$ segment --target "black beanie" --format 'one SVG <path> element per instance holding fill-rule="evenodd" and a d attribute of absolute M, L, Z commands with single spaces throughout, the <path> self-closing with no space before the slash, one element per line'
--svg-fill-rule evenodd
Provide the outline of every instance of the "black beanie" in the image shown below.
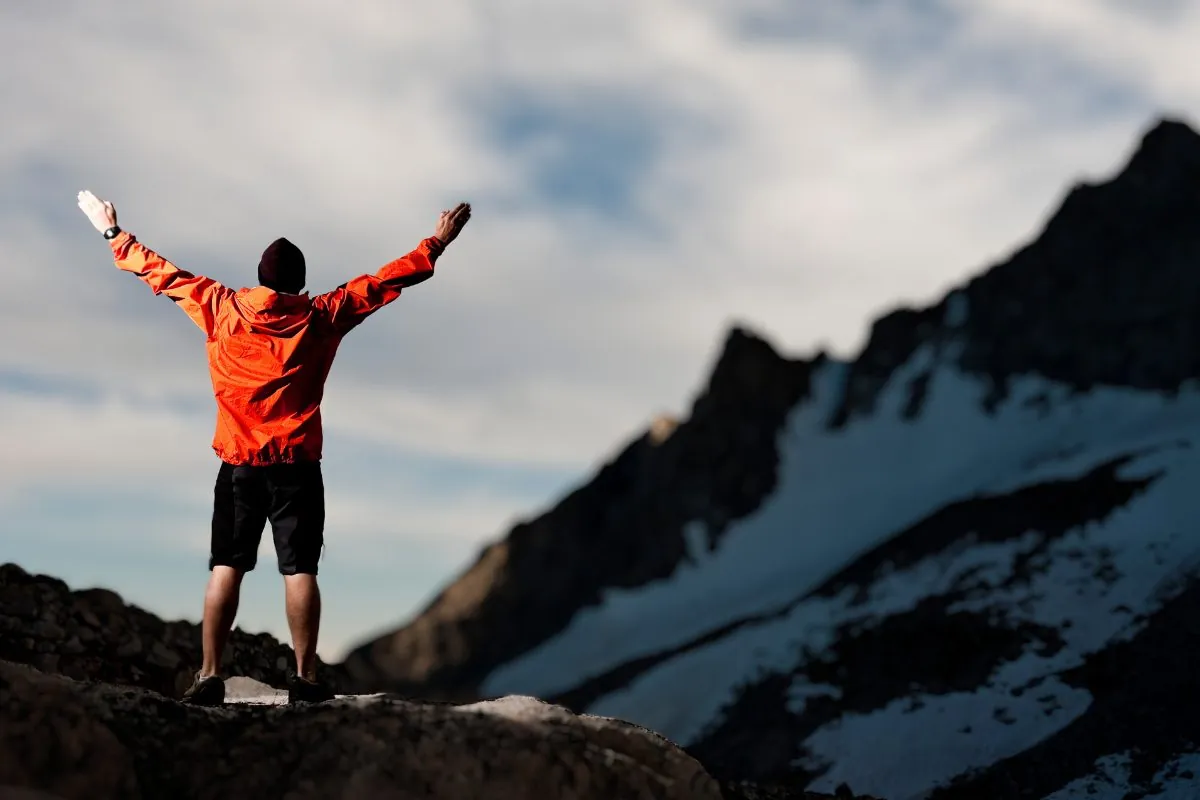
<path fill-rule="evenodd" d="M 285 238 L 279 238 L 269 245 L 264 251 L 258 267 L 258 279 L 260 284 L 277 292 L 300 293 L 305 284 L 305 259 L 299 248 Z"/>

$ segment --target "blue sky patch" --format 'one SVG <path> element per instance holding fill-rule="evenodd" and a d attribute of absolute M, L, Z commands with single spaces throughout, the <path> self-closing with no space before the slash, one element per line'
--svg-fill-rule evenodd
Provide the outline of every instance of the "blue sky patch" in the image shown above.
<path fill-rule="evenodd" d="M 590 210 L 605 216 L 623 218 L 630 212 L 640 175 L 652 166 L 664 146 L 666 119 L 641 106 L 635 99 L 616 93 L 582 91 L 569 97 L 503 90 L 483 105 L 485 131 L 497 147 L 524 162 L 532 190 L 546 203 Z"/>

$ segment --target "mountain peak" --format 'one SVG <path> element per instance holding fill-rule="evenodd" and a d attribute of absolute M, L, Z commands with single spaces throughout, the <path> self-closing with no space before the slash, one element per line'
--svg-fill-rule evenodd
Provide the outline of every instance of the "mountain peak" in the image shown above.
<path fill-rule="evenodd" d="M 896 368 L 926 346 L 991 385 L 984 406 L 990 408 L 1007 396 L 1010 380 L 1020 375 L 1038 375 L 1081 391 L 1100 384 L 1175 393 L 1185 381 L 1200 377 L 1200 350 L 1194 346 L 1200 335 L 1200 257 L 1200 134 L 1183 122 L 1166 117 L 1148 130 L 1123 168 L 1109 180 L 1075 185 L 1035 239 L 930 307 L 918 310 L 901 307 L 877 320 L 862 353 L 851 368 L 843 403 L 830 421 L 836 428 L 873 409 L 876 397 Z M 920 413 L 920 390 L 914 385 L 911 413 Z"/>
<path fill-rule="evenodd" d="M 1176 170 L 1181 163 L 1200 161 L 1200 134 L 1181 118 L 1163 117 L 1147 129 L 1129 161 L 1125 171 L 1137 174 L 1152 174 L 1158 172 Z"/>

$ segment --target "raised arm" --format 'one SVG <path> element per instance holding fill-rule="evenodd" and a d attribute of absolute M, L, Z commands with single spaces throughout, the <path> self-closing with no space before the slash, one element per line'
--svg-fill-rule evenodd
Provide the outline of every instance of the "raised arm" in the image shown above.
<path fill-rule="evenodd" d="M 217 313 L 221 305 L 234 295 L 232 291 L 215 280 L 182 270 L 138 241 L 132 234 L 119 228 L 112 203 L 101 201 L 89 191 L 79 193 L 79 205 L 95 227 L 104 234 L 112 249 L 115 265 L 120 269 L 134 274 L 149 286 L 155 295 L 165 295 L 178 304 L 207 337 L 213 335 Z"/>
<path fill-rule="evenodd" d="M 331 291 L 313 298 L 314 308 L 327 315 L 339 335 L 344 335 L 376 311 L 397 299 L 403 290 L 433 277 L 435 262 L 449 243 L 455 239 L 470 217 L 470 204 L 460 203 L 456 208 L 442 212 L 434 236 L 424 239 L 417 248 L 402 257 L 390 262 L 373 274 L 360 275 Z"/>

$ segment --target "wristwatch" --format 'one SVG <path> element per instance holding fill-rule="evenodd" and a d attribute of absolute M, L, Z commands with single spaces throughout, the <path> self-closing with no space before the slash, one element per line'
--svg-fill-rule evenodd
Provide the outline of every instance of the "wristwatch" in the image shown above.
<path fill-rule="evenodd" d="M 120 227 L 115 225 L 106 230 L 103 234 L 104 239 L 110 240 L 116 237 L 121 231 Z"/>

